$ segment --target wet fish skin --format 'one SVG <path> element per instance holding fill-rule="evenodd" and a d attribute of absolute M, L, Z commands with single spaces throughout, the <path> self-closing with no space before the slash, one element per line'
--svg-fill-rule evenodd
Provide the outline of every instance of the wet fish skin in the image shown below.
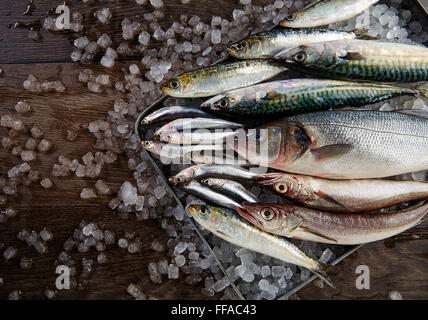
<path fill-rule="evenodd" d="M 234 198 L 239 199 L 240 202 L 260 202 L 257 198 L 243 186 L 239 183 L 235 181 L 228 179 L 224 179 L 214 178 L 208 177 L 201 180 L 201 183 L 215 190 L 233 197 Z"/>
<path fill-rule="evenodd" d="M 417 95 L 420 93 L 416 90 L 373 83 L 359 83 L 344 81 L 327 80 L 317 79 L 292 79 L 287 80 L 264 83 L 223 93 L 212 98 L 202 104 L 201 107 L 214 112 L 233 114 L 258 116 L 263 115 L 286 115 L 305 112 L 316 111 L 348 106 L 352 106 L 357 107 L 381 101 L 398 96 L 405 95 Z"/>
<path fill-rule="evenodd" d="M 212 115 L 197 108 L 193 108 L 182 106 L 172 106 L 168 107 L 165 107 L 157 110 L 145 117 L 141 122 L 142 125 L 151 125 L 165 121 L 180 118 L 188 118 L 197 117 L 212 118 Z"/>
<path fill-rule="evenodd" d="M 176 175 L 168 179 L 170 182 L 176 185 L 180 185 L 188 183 L 188 182 L 206 177 L 222 177 L 232 179 L 251 179 L 258 175 L 250 171 L 239 166 L 230 165 L 224 164 L 199 164 L 201 165 L 196 165 L 186 168 Z"/>
<path fill-rule="evenodd" d="M 163 158 L 170 159 L 184 158 L 185 155 L 193 152 L 208 151 L 208 150 L 213 151 L 219 151 L 223 150 L 223 146 L 214 144 L 210 145 L 189 145 L 183 146 L 165 143 L 158 142 L 149 140 L 142 141 L 142 146 L 148 151 Z"/>
<path fill-rule="evenodd" d="M 330 24 L 347 20 L 361 13 L 372 5 L 378 2 L 380 0 L 329 0 L 325 1 L 318 1 L 289 16 L 284 20 L 280 22 L 280 26 L 291 28 L 311 28 Z"/>
<path fill-rule="evenodd" d="M 341 41 L 332 41 L 321 43 L 308 44 L 291 49 L 287 49 L 277 54 L 274 58 L 281 61 L 291 69 L 326 77 L 337 79 L 362 80 L 384 82 L 415 82 L 428 80 L 428 48 L 419 46 L 389 42 L 358 40 L 345 40 Z"/>
<path fill-rule="evenodd" d="M 214 119 L 204 118 L 180 118 L 172 121 L 166 124 L 157 130 L 154 134 L 155 140 L 159 140 L 160 136 L 170 134 L 179 131 L 188 130 L 186 131 L 201 129 L 236 129 L 241 128 L 244 126 L 238 123 L 215 118 Z"/>
<path fill-rule="evenodd" d="M 219 193 L 204 185 L 203 185 L 196 181 L 190 181 L 188 184 L 182 185 L 179 188 L 184 191 L 195 196 L 200 199 L 202 199 L 219 206 L 231 209 L 241 208 L 241 205 L 237 202 L 229 197 L 223 194 Z"/>
<path fill-rule="evenodd" d="M 250 36 L 245 39 L 233 44 L 227 49 L 227 53 L 236 58 L 241 59 L 272 59 L 276 54 L 285 49 L 295 47 L 309 43 L 330 41 L 335 40 L 353 39 L 357 36 L 351 32 L 343 32 L 331 30 L 305 29 L 287 29 L 286 28 L 269 31 Z"/>
<path fill-rule="evenodd" d="M 345 213 L 337 213 L 325 212 L 297 206 L 285 204 L 253 203 L 242 203 L 243 209 L 237 209 L 238 213 L 243 217 L 261 229 L 267 232 L 287 237 L 332 244 L 353 245 L 372 242 L 388 238 L 400 233 L 418 224 L 428 211 L 428 203 L 392 213 L 383 214 Z"/>
<path fill-rule="evenodd" d="M 319 178 L 308 176 L 278 172 L 261 175 L 256 178 L 257 182 L 263 185 L 268 186 L 278 193 L 290 198 L 294 201 L 311 208 L 334 212 L 360 212 L 377 210 L 395 205 L 400 203 L 418 200 L 428 199 L 428 183 L 413 181 L 379 180 L 372 179 L 368 180 L 332 180 Z"/>
<path fill-rule="evenodd" d="M 410 115 L 399 112 L 363 111 L 359 110 L 327 111 L 303 114 L 286 118 L 262 126 L 258 129 L 266 129 L 267 133 L 262 135 L 256 143 L 256 148 L 249 148 L 249 138 L 246 144 L 227 143 L 227 146 L 232 148 L 241 156 L 245 158 L 251 163 L 256 164 L 261 159 L 266 162 L 268 167 L 287 172 L 338 180 L 382 178 L 412 172 L 428 170 L 428 122 L 426 118 Z M 260 155 L 260 150 L 266 150 L 266 154 Z"/>
<path fill-rule="evenodd" d="M 231 243 L 244 248 L 274 257 L 288 263 L 292 263 L 307 268 L 325 279 L 326 275 L 325 270 L 330 267 L 309 257 L 294 245 L 283 238 L 263 232 L 239 216 L 235 211 L 227 209 L 201 205 L 189 205 L 186 209 L 199 224 L 219 237 Z"/>
<path fill-rule="evenodd" d="M 194 131 L 185 131 L 175 132 L 164 134 L 159 134 L 159 140 L 164 142 L 176 144 L 207 144 L 216 143 L 230 136 L 234 135 L 234 131 L 229 129 L 223 130 L 217 130 L 214 132 L 208 130 L 202 129 Z"/>
<path fill-rule="evenodd" d="M 271 78 L 288 69 L 282 64 L 272 60 L 246 60 L 244 61 L 239 61 L 226 64 L 220 64 L 184 73 L 166 82 L 161 87 L 162 93 L 175 97 L 185 97 L 189 98 L 200 97 L 207 97 L 218 94 L 227 90 L 235 89 L 255 84 Z"/>

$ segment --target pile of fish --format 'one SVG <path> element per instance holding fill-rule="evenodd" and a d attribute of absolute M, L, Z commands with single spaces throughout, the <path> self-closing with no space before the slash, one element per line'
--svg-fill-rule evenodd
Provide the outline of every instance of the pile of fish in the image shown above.
<path fill-rule="evenodd" d="M 173 185 L 214 205 L 189 205 L 187 211 L 200 225 L 229 242 L 309 269 L 331 284 L 326 275 L 329 266 L 312 259 L 285 238 L 291 238 L 333 244 L 361 244 L 388 238 L 417 225 L 428 211 L 428 202 L 415 203 L 428 198 L 428 183 L 415 181 L 398 181 L 389 177 L 428 169 L 428 116 L 421 110 L 404 110 L 397 113 L 355 109 L 363 106 L 403 95 L 417 96 L 426 99 L 426 93 L 419 84 L 409 87 L 412 82 L 428 81 L 428 49 L 422 46 L 377 41 L 349 32 L 342 32 L 319 28 L 357 15 L 378 1 L 374 0 L 331 0 L 317 2 L 288 17 L 276 29 L 251 36 L 228 47 L 227 53 L 238 60 L 184 73 L 166 82 L 161 89 L 166 95 L 183 98 L 210 98 L 198 108 L 177 106 L 162 108 L 145 117 L 139 125 L 146 127 L 173 120 L 157 129 L 152 140 L 143 140 L 143 147 L 164 160 L 184 160 L 194 164 L 169 179 Z M 263 203 L 239 182 L 263 185 L 291 200 L 288 204 Z M 408 202 L 416 202 L 404 209 L 392 211 L 385 208 Z M 270 79 L 284 76 L 288 79 L 264 82 Z M 295 71 L 303 78 L 289 78 Z"/>

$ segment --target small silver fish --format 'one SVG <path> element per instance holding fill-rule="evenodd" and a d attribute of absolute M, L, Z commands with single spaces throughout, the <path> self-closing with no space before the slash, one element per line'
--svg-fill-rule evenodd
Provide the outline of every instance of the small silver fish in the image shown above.
<path fill-rule="evenodd" d="M 235 181 L 227 179 L 209 178 L 201 179 L 201 183 L 217 191 L 224 193 L 237 199 L 241 202 L 260 202 L 257 198 L 243 186 L 239 183 Z"/>
<path fill-rule="evenodd" d="M 206 118 L 212 118 L 212 115 L 199 109 L 181 106 L 172 106 L 168 107 L 165 107 L 157 110 L 145 117 L 141 122 L 142 125 L 151 125 L 165 121 L 180 118 L 191 118 L 195 117 Z"/>

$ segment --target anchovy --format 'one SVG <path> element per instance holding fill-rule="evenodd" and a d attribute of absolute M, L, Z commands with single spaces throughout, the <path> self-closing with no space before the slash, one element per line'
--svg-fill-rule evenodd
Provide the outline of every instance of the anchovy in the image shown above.
<path fill-rule="evenodd" d="M 215 190 L 226 194 L 232 197 L 237 199 L 241 202 L 260 202 L 255 196 L 239 183 L 235 181 L 227 179 L 209 178 L 201 179 L 201 183 Z"/>
<path fill-rule="evenodd" d="M 151 125 L 165 121 L 180 118 L 190 118 L 194 117 L 211 118 L 214 116 L 200 109 L 181 106 L 171 106 L 169 107 L 165 107 L 155 111 L 144 118 L 141 122 L 142 125 Z"/>
<path fill-rule="evenodd" d="M 304 114 L 290 117 L 270 123 L 248 133 L 247 140 L 242 143 L 236 142 L 226 144 L 253 164 L 262 163 L 269 167 L 283 171 L 332 179 L 364 179 L 388 177 L 405 173 L 422 171 L 428 169 L 428 120 L 422 117 L 396 112 L 364 111 L 340 111 L 336 110 Z"/>
<path fill-rule="evenodd" d="M 325 212 L 286 204 L 252 203 L 242 203 L 243 209 L 238 208 L 238 213 L 243 217 L 261 229 L 267 232 L 287 237 L 332 244 L 352 245 L 372 242 L 391 237 L 404 231 L 418 224 L 428 211 L 428 203 L 397 212 L 384 214 L 353 214 Z"/>
<path fill-rule="evenodd" d="M 166 135 L 173 132 L 187 130 L 187 131 L 201 129 L 212 129 L 210 130 L 218 129 L 237 129 L 243 127 L 243 125 L 238 123 L 228 121 L 220 119 L 194 118 L 184 118 L 180 119 L 177 119 L 163 126 L 154 133 L 155 139 L 159 139 L 161 135 Z"/>
<path fill-rule="evenodd" d="M 210 145 L 187 145 L 183 146 L 146 140 L 142 142 L 143 147 L 148 151 L 163 158 L 169 159 L 173 159 L 182 158 L 187 154 L 194 152 L 207 151 L 216 151 L 223 150 L 223 145 L 214 144 Z"/>
<path fill-rule="evenodd" d="M 371 6 L 380 0 L 321 0 L 311 4 L 310 5 L 295 13 L 290 15 L 284 20 L 280 22 L 280 25 L 284 27 L 295 28 L 311 28 L 330 24 L 350 19 L 353 17 L 358 15 Z"/>
<path fill-rule="evenodd" d="M 285 262 L 295 264 L 307 268 L 318 275 L 330 285 L 333 286 L 327 277 L 326 272 L 330 266 L 317 261 L 309 257 L 294 245 L 283 238 L 263 232 L 242 218 L 232 210 L 201 205 L 191 205 L 186 208 L 189 213 L 199 224 L 219 237 L 235 245 L 276 258 Z"/>
<path fill-rule="evenodd" d="M 200 107 L 208 109 L 213 112 L 218 112 L 230 114 L 252 115 L 256 116 L 263 115 L 284 115 L 349 106 L 357 107 L 381 101 L 398 96 L 405 95 L 417 95 L 421 93 L 416 90 L 385 85 L 368 83 L 359 83 L 329 80 L 309 79 L 294 79 L 289 80 L 270 82 L 256 85 L 227 92 L 216 96 L 203 103 Z"/>
<path fill-rule="evenodd" d="M 197 144 L 210 143 L 217 142 L 223 140 L 227 137 L 234 135 L 236 133 L 233 131 L 228 129 L 224 130 L 217 130 L 214 132 L 209 131 L 205 129 L 201 129 L 194 131 L 187 131 L 173 132 L 159 135 L 159 140 L 164 142 L 176 144 Z"/>
<path fill-rule="evenodd" d="M 344 40 L 342 41 L 333 41 L 321 43 L 310 44 L 286 50 L 277 54 L 275 58 L 281 61 L 290 68 L 308 73 L 331 78 L 366 80 L 384 82 L 405 82 L 428 81 L 428 48 L 419 46 L 389 42 L 357 40 Z"/>
<path fill-rule="evenodd" d="M 264 81 L 273 77 L 288 69 L 278 62 L 266 60 L 247 60 L 223 64 L 214 65 L 209 67 L 187 72 L 176 77 L 166 82 L 161 87 L 162 93 L 175 97 L 207 97 L 218 94 L 225 91 L 248 86 Z"/>
<path fill-rule="evenodd" d="M 228 54 L 239 59 L 271 59 L 278 53 L 287 48 L 291 48 L 310 43 L 337 40 L 353 39 L 357 36 L 351 32 L 343 32 L 332 30 L 306 29 L 278 29 L 249 36 L 245 39 L 231 45 L 227 50 Z"/>
<path fill-rule="evenodd" d="M 308 176 L 278 172 L 261 175 L 256 178 L 258 183 L 270 187 L 278 193 L 290 198 L 294 201 L 311 208 L 322 210 L 338 212 L 356 212 L 371 211 L 395 205 L 400 203 L 418 200 L 428 199 L 428 183 L 424 182 L 410 181 L 380 180 L 376 179 L 364 180 L 334 180 L 324 179 Z"/>

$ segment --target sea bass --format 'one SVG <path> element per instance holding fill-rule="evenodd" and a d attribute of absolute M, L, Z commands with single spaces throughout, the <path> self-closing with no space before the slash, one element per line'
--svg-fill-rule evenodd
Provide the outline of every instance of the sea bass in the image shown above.
<path fill-rule="evenodd" d="M 283 173 L 269 173 L 255 178 L 262 185 L 268 186 L 277 192 L 291 199 L 308 207 L 335 212 L 353 212 L 372 211 L 410 201 L 428 199 L 428 183 L 415 181 L 402 181 L 373 179 L 365 180 L 331 180 L 302 175 Z"/>
<path fill-rule="evenodd" d="M 309 257 L 294 245 L 283 238 L 263 232 L 242 218 L 233 210 L 201 205 L 191 205 L 186 208 L 189 213 L 199 224 L 219 237 L 235 245 L 249 249 L 281 260 L 288 263 L 292 263 L 307 268 L 325 280 L 326 276 L 326 271 L 330 267 Z M 327 279 L 327 283 L 331 284 Z"/>
<path fill-rule="evenodd" d="M 272 168 L 284 171 L 332 179 L 363 179 L 387 177 L 410 172 L 415 172 L 428 169 L 428 120 L 422 117 L 396 112 L 364 111 L 341 111 L 337 110 L 297 115 L 280 120 L 262 126 L 255 130 L 249 130 L 245 143 L 237 141 L 226 144 L 253 164 L 262 163 Z"/>
<path fill-rule="evenodd" d="M 212 98 L 202 104 L 201 107 L 214 112 L 219 112 L 229 114 L 236 114 L 260 116 L 261 115 L 285 115 L 289 114 L 323 110 L 333 108 L 348 106 L 352 106 L 357 107 L 385 100 L 394 97 L 404 95 L 417 95 L 420 91 L 410 89 L 378 84 L 364 83 L 316 79 L 293 79 L 287 80 L 264 83 L 223 93 Z"/>
<path fill-rule="evenodd" d="M 313 3 L 299 11 L 290 15 L 284 20 L 280 22 L 280 25 L 284 27 L 295 28 L 311 28 L 330 24 L 350 19 L 353 17 L 358 15 L 371 6 L 380 0 L 320 0 Z"/>
<path fill-rule="evenodd" d="M 245 39 L 231 45 L 227 50 L 228 54 L 239 59 L 271 59 L 278 53 L 287 48 L 291 48 L 310 43 L 338 40 L 354 39 L 357 36 L 351 32 L 343 32 L 332 30 L 304 29 L 278 29 L 249 36 Z"/>
<path fill-rule="evenodd" d="M 278 62 L 267 60 L 246 60 L 224 64 L 220 64 L 184 73 L 166 82 L 161 87 L 162 93 L 175 97 L 186 97 L 190 98 L 197 97 L 208 97 L 229 90 L 249 86 L 264 81 L 273 77 L 288 69 Z"/>
<path fill-rule="evenodd" d="M 290 68 L 320 76 L 325 76 L 331 78 L 351 79 L 366 80 L 384 82 L 405 82 L 428 81 L 428 48 L 420 46 L 388 42 L 360 40 L 340 40 L 321 43 L 308 44 L 291 49 L 287 49 L 277 54 L 274 58 L 282 61 Z"/>
<path fill-rule="evenodd" d="M 238 213 L 243 217 L 261 229 L 267 232 L 287 237 L 332 244 L 352 245 L 372 242 L 391 237 L 404 231 L 418 224 L 428 211 L 428 203 L 397 212 L 384 214 L 361 214 L 331 213 L 285 204 L 251 203 L 242 203 L 243 209 L 238 208 Z"/>

